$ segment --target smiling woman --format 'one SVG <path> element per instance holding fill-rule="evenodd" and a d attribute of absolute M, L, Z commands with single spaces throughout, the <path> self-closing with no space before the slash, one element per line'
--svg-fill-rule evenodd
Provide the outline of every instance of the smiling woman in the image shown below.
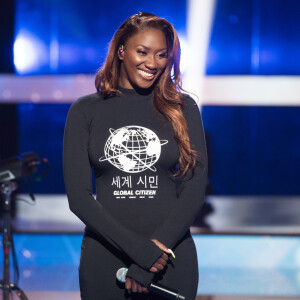
<path fill-rule="evenodd" d="M 206 183 L 207 166 L 206 149 L 203 128 L 199 110 L 194 100 L 182 92 L 179 66 L 180 46 L 176 31 L 168 21 L 148 13 L 140 13 L 130 17 L 122 24 L 113 37 L 105 63 L 97 73 L 95 81 L 97 92 L 80 98 L 71 106 L 66 123 L 64 141 L 64 170 L 65 182 L 70 208 L 86 225 L 85 233 L 82 242 L 79 275 L 81 296 L 82 300 L 114 299 L 149 299 L 162 300 L 166 298 L 153 292 L 149 287 L 152 282 L 163 285 L 184 295 L 186 300 L 195 300 L 198 282 L 198 271 L 196 249 L 189 229 L 203 203 Z M 91 167 L 94 169 L 97 199 L 93 199 L 91 171 Z M 121 282 L 125 281 L 125 285 L 116 280 L 116 274 L 122 274 Z"/>
<path fill-rule="evenodd" d="M 125 49 L 122 44 L 119 50 L 119 58 L 122 62 L 120 72 L 120 85 L 125 88 L 131 89 L 135 88 L 146 89 L 150 88 L 153 84 L 160 76 L 164 70 L 167 63 L 167 46 L 165 37 L 161 30 L 153 29 L 148 29 L 138 33 L 128 40 Z"/>

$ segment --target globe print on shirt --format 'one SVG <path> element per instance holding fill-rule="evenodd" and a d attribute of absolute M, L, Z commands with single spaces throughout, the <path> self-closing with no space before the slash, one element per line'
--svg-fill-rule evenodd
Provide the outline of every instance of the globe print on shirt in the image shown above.
<path fill-rule="evenodd" d="M 160 156 L 161 150 L 161 146 L 167 144 L 168 140 L 159 140 L 158 136 L 151 130 L 147 128 L 133 125 L 134 126 L 126 126 L 115 130 L 111 128 L 109 130 L 111 135 L 108 138 L 104 147 L 104 156 L 99 159 L 100 163 L 107 160 L 114 166 L 123 171 L 130 173 L 137 173 L 149 169 L 155 172 L 156 168 L 153 166 Z"/>

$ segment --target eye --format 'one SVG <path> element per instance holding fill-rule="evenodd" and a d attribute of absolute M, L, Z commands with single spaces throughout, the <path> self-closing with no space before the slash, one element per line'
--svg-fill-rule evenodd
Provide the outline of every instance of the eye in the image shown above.
<path fill-rule="evenodd" d="M 160 59 L 161 58 L 167 58 L 168 57 L 168 53 L 166 52 L 164 53 L 162 53 L 158 55 Z"/>
<path fill-rule="evenodd" d="M 147 53 L 145 51 L 141 50 L 137 50 L 137 53 L 141 55 L 146 55 Z"/>

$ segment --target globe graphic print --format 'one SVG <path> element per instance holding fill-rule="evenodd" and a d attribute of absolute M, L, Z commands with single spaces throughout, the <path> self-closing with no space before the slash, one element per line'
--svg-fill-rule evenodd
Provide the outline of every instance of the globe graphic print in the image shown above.
<path fill-rule="evenodd" d="M 123 171 L 130 173 L 137 173 L 149 169 L 156 172 L 156 168 L 153 166 L 160 156 L 161 150 L 161 146 L 169 142 L 165 140 L 160 141 L 157 135 L 151 130 L 147 128 L 139 126 L 126 126 L 116 130 L 112 129 L 109 129 L 111 135 L 106 142 L 104 149 L 104 156 L 99 159 L 100 163 L 107 160 L 114 166 Z"/>

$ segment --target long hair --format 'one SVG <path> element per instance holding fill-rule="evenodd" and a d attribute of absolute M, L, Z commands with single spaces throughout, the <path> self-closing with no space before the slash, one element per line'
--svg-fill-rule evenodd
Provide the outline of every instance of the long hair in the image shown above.
<path fill-rule="evenodd" d="M 95 82 L 96 89 L 106 98 L 115 95 L 118 91 L 121 63 L 117 53 L 121 44 L 126 48 L 126 43 L 129 38 L 141 31 L 151 28 L 161 30 L 166 38 L 168 58 L 165 69 L 156 83 L 153 92 L 153 101 L 156 109 L 171 123 L 174 133 L 174 138 L 178 144 L 179 154 L 179 167 L 174 176 L 183 177 L 188 170 L 192 170 L 196 163 L 197 152 L 191 148 L 186 121 L 182 111 L 183 107 L 182 90 L 182 80 L 179 66 L 180 58 L 180 43 L 176 32 L 173 26 L 166 20 L 149 13 L 141 12 L 130 17 L 122 23 L 116 32 L 111 41 L 106 61 L 96 75 Z"/>

